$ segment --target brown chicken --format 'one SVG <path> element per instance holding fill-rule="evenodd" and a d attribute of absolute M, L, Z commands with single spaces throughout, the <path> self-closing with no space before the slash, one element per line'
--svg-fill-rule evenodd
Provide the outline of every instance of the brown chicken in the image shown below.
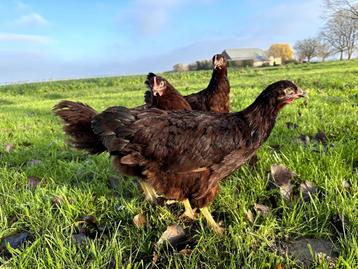
<path fill-rule="evenodd" d="M 199 208 L 208 222 L 216 232 L 221 233 L 222 229 L 214 220 L 208 210 L 207 205 L 213 201 L 219 190 L 219 182 L 237 169 L 250 158 L 269 136 L 274 125 L 279 111 L 287 104 L 304 95 L 303 91 L 293 83 L 289 81 L 279 81 L 268 86 L 248 108 L 236 113 L 219 113 L 181 110 L 177 111 L 166 111 L 155 109 L 128 109 L 124 107 L 111 107 L 94 117 L 92 124 L 93 132 L 100 137 L 103 144 L 113 157 L 114 166 L 121 172 L 128 175 L 135 176 L 150 186 L 149 192 L 155 197 L 158 193 L 163 195 L 168 199 L 178 200 L 184 202 L 185 214 L 194 219 L 194 213 L 192 207 Z"/>
<path fill-rule="evenodd" d="M 145 94 L 145 102 L 147 108 L 156 108 L 164 110 L 183 110 L 181 109 L 191 110 L 191 106 L 189 104 L 179 92 L 165 79 L 152 73 L 149 73 L 145 82 L 149 90 Z"/>
<path fill-rule="evenodd" d="M 229 94 L 230 92 L 230 86 L 227 75 L 227 62 L 224 56 L 219 54 L 213 56 L 212 60 L 213 64 L 213 70 L 211 79 L 207 88 L 195 93 L 189 95 L 184 97 L 189 104 L 193 110 L 203 111 L 224 112 L 229 112 L 230 108 Z"/>
<path fill-rule="evenodd" d="M 96 110 L 83 103 L 65 100 L 54 106 L 53 112 L 63 120 L 63 128 L 65 132 L 69 137 L 68 141 L 74 148 L 87 151 L 91 154 L 99 154 L 107 150 L 106 149 L 98 136 L 93 131 L 91 127 L 91 121 L 97 114 Z M 182 109 L 191 110 L 190 106 L 180 93 L 165 79 L 150 72 L 145 83 L 148 87 L 148 91 L 145 94 L 145 105 L 137 107 L 137 110 L 149 108 L 157 108 L 165 110 L 178 110 Z M 139 182 L 147 200 L 154 202 L 156 197 L 154 190 L 149 184 L 143 181 Z"/>
<path fill-rule="evenodd" d="M 227 75 L 227 62 L 225 58 L 220 54 L 215 54 L 212 59 L 213 66 L 213 70 L 211 79 L 207 88 L 195 93 L 189 95 L 184 97 L 190 106 L 192 110 L 204 111 L 223 112 L 229 112 L 229 108 L 230 100 L 229 101 L 230 86 Z M 147 91 L 145 96 L 145 100 L 149 103 L 153 103 L 152 97 L 153 95 L 151 91 Z M 154 73 L 149 73 L 147 79 L 146 84 L 150 87 L 149 81 L 156 76 Z"/>

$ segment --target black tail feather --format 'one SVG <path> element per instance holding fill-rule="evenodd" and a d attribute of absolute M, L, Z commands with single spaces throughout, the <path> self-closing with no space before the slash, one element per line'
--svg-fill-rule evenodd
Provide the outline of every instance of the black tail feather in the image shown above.
<path fill-rule="evenodd" d="M 54 114 L 62 119 L 64 124 L 63 129 L 69 137 L 69 143 L 77 149 L 84 150 L 92 154 L 99 154 L 105 151 L 106 149 L 102 143 L 100 137 L 96 135 L 93 131 L 91 127 L 91 122 L 93 118 L 98 114 L 94 109 L 87 105 L 79 102 L 74 102 L 65 100 L 62 101 L 53 108 Z"/>

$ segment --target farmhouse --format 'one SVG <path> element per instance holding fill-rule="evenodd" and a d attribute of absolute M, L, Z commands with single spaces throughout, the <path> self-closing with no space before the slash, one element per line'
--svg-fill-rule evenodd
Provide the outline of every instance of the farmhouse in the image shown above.
<path fill-rule="evenodd" d="M 265 65 L 280 65 L 282 61 L 281 58 L 268 57 L 266 52 L 264 50 L 256 48 L 242 48 L 240 49 L 227 49 L 222 52 L 222 53 L 229 63 L 229 65 L 234 66 L 252 66 L 257 67 Z"/>

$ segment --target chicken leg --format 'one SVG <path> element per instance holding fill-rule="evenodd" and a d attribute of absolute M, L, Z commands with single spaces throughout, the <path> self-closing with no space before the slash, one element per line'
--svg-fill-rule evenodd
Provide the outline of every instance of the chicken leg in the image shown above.
<path fill-rule="evenodd" d="M 200 209 L 200 210 L 204 216 L 208 223 L 216 233 L 222 235 L 224 233 L 225 229 L 219 226 L 220 225 L 216 223 L 212 216 L 207 207 L 204 207 Z"/>
<path fill-rule="evenodd" d="M 152 202 L 155 202 L 158 197 L 159 197 L 155 190 L 151 185 L 144 181 L 139 181 L 141 187 L 145 195 L 145 200 Z"/>
<path fill-rule="evenodd" d="M 180 216 L 182 217 L 187 217 L 193 220 L 197 220 L 196 214 L 195 213 L 190 204 L 189 200 L 187 199 L 186 199 L 182 201 L 183 205 L 184 205 L 185 209 L 184 213 Z"/>

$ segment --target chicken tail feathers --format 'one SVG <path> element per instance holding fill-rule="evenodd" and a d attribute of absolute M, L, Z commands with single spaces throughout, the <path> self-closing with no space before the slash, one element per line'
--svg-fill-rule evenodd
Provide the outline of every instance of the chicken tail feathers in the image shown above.
<path fill-rule="evenodd" d="M 74 148 L 87 151 L 91 154 L 99 154 L 105 151 L 106 149 L 101 140 L 99 136 L 94 133 L 91 127 L 91 122 L 93 118 L 98 114 L 94 109 L 87 105 L 79 102 L 75 102 L 64 100 L 54 106 L 53 110 L 54 114 L 62 119 L 63 123 L 63 129 L 65 133 L 69 136 L 69 142 Z"/>
<path fill-rule="evenodd" d="M 152 89 L 153 85 L 153 78 L 157 75 L 151 72 L 150 73 L 149 72 L 145 81 L 145 85 L 147 86 L 147 91 L 145 93 L 144 98 L 145 104 L 149 106 L 153 105 L 153 101 L 154 101 Z"/>

